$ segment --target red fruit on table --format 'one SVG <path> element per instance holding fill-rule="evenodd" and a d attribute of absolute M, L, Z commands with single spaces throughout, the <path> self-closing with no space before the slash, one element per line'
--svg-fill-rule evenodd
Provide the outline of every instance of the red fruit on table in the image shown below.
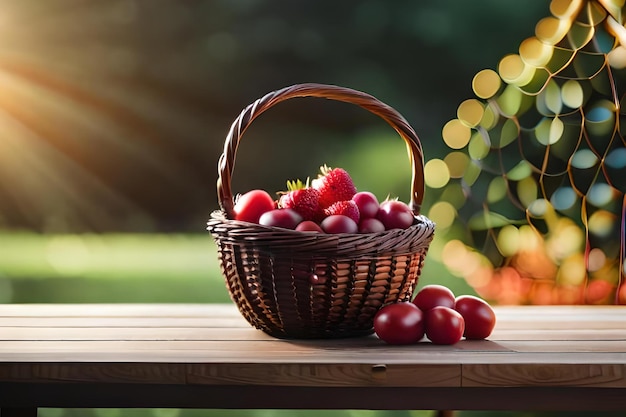
<path fill-rule="evenodd" d="M 465 326 L 464 320 L 460 313 L 451 308 L 442 306 L 437 306 L 425 312 L 425 332 L 428 339 L 434 344 L 447 345 L 455 344 L 463 337 Z"/>
<path fill-rule="evenodd" d="M 387 230 L 396 229 L 406 229 L 412 225 L 414 220 L 414 215 L 412 211 L 406 203 L 396 200 L 386 200 L 381 203 L 376 217 L 384 224 Z"/>
<path fill-rule="evenodd" d="M 388 344 L 399 345 L 413 344 L 418 342 L 424 337 L 424 317 L 423 312 L 412 303 L 408 302 L 399 302 L 397 303 L 389 304 L 381 308 L 374 317 L 374 330 L 377 336 Z"/>
<path fill-rule="evenodd" d="M 294 230 L 298 225 L 300 223 L 303 221 L 302 216 L 292 209 L 287 208 L 285 209 L 275 209 L 262 214 L 259 220 L 259 224 L 264 226 L 277 227 Z"/>
<path fill-rule="evenodd" d="M 451 308 L 454 308 L 455 304 L 455 295 L 449 288 L 442 285 L 432 284 L 425 286 L 419 290 L 412 302 L 417 305 L 423 312 L 437 306 L 443 306 Z"/>
<path fill-rule="evenodd" d="M 352 179 L 348 173 L 343 168 L 330 168 L 324 165 L 321 169 L 321 175 L 312 181 L 312 187 L 320 191 L 320 205 L 323 209 L 338 201 L 351 200 L 357 191 Z"/>
<path fill-rule="evenodd" d="M 244 221 L 254 223 L 258 223 L 262 214 L 276 208 L 274 200 L 266 191 L 260 189 L 256 189 L 240 195 L 236 199 L 234 207 L 235 219 L 240 221 Z"/>
<path fill-rule="evenodd" d="M 463 317 L 465 321 L 465 329 L 464 336 L 468 339 L 485 339 L 490 335 L 496 324 L 496 316 L 494 311 L 488 303 L 480 298 L 470 295 L 461 295 L 456 298 L 455 306 L 455 310 L 459 312 Z"/>

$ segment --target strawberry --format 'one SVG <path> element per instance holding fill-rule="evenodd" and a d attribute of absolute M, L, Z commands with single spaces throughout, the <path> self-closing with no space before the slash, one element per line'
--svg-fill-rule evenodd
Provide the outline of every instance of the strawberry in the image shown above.
<path fill-rule="evenodd" d="M 332 204 L 323 211 L 326 217 L 333 215 L 343 215 L 351 218 L 354 222 L 358 224 L 360 219 L 360 215 L 358 206 L 355 201 L 349 200 L 345 200 L 343 201 L 339 201 Z"/>
<path fill-rule="evenodd" d="M 312 187 L 320 191 L 319 205 L 324 209 L 336 202 L 349 200 L 353 197 L 357 190 L 349 174 L 343 168 L 331 168 L 324 165 L 321 169 L 321 175 L 312 182 Z"/>
<path fill-rule="evenodd" d="M 296 181 L 288 181 L 287 184 L 288 191 L 283 193 L 280 197 L 278 203 L 278 208 L 291 208 L 300 214 L 304 220 L 319 220 L 323 213 L 319 206 L 319 200 L 320 194 L 318 190 L 308 186 L 308 180 L 305 185 L 302 181 L 298 180 Z"/>

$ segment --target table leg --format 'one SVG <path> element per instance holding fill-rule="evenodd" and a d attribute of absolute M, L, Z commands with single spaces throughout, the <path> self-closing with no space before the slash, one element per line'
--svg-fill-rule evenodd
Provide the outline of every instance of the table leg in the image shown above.
<path fill-rule="evenodd" d="M 0 410 L 0 417 L 37 417 L 37 407 L 24 408 L 20 408 L 2 407 Z"/>

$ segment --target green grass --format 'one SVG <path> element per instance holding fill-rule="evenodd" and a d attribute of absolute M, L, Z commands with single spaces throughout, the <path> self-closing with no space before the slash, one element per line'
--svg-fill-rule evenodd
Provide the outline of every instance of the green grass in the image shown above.
<path fill-rule="evenodd" d="M 152 275 L 164 278 L 174 279 L 182 275 L 194 277 L 204 276 L 209 272 L 219 272 L 215 255 L 215 248 L 211 237 L 202 235 L 161 234 L 83 234 L 44 235 L 32 233 L 0 234 L 0 270 L 13 277 L 30 277 L 35 276 L 96 278 L 113 280 L 141 278 Z"/>
<path fill-rule="evenodd" d="M 149 235 L 131 234 L 43 235 L 31 233 L 0 234 L 0 297 L 0 302 L 44 303 L 49 302 L 81 303 L 126 302 L 229 302 L 229 297 L 219 270 L 214 243 L 210 236 L 194 235 Z"/>
<path fill-rule="evenodd" d="M 140 303 L 151 302 L 192 303 L 230 302 L 218 264 L 215 245 L 211 235 L 160 234 L 69 234 L 47 235 L 31 233 L 3 233 L 0 238 L 0 303 Z M 420 287 L 429 283 L 440 283 L 448 286 L 458 293 L 469 293 L 473 291 L 464 281 L 451 275 L 441 264 L 432 259 L 428 259 L 420 280 Z"/>

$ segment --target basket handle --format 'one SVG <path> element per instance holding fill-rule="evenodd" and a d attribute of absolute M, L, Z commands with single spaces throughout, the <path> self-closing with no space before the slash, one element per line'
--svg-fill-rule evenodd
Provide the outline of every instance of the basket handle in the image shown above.
<path fill-rule="evenodd" d="M 220 206 L 228 219 L 234 219 L 234 203 L 231 182 L 237 150 L 241 138 L 253 120 L 271 107 L 290 98 L 303 97 L 318 97 L 355 104 L 367 110 L 385 120 L 406 142 L 412 170 L 411 197 L 409 204 L 414 214 L 419 216 L 424 192 L 424 161 L 421 143 L 416 133 L 403 116 L 391 107 L 368 94 L 348 88 L 332 85 L 306 83 L 293 85 L 269 93 L 247 106 L 233 122 L 225 140 L 224 150 L 218 161 L 218 169 L 217 192 Z"/>

